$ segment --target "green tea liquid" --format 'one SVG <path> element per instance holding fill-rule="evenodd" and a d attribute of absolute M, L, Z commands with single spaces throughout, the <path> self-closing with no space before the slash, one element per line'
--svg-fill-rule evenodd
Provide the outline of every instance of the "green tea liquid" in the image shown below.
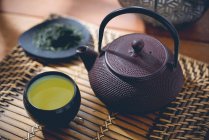
<path fill-rule="evenodd" d="M 50 76 L 45 76 L 39 79 L 38 79 L 29 87 L 28 92 L 28 98 L 30 103 L 37 108 L 45 110 L 52 110 L 60 108 L 66 105 L 73 98 L 74 94 L 74 86 L 72 82 L 68 79 L 64 77 L 55 75 L 48 75 Z"/>

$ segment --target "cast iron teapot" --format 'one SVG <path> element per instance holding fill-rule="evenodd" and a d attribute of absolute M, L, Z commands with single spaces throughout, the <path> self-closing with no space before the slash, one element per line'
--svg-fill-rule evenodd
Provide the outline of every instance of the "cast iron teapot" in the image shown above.
<path fill-rule="evenodd" d="M 173 25 L 164 18 L 153 11 L 138 7 L 129 7 L 127 8 L 123 8 L 112 12 L 105 17 L 101 23 L 99 30 L 99 37 L 98 48 L 99 54 L 86 46 L 82 46 L 77 49 L 77 52 L 84 63 L 88 73 L 91 86 L 96 95 L 110 110 L 125 113 L 146 113 L 160 108 L 166 105 L 170 102 L 174 100 L 178 93 L 181 89 L 184 81 L 183 74 L 179 63 L 178 62 L 179 36 Z M 107 23 L 113 18 L 119 15 L 125 14 L 128 13 L 140 13 L 151 17 L 161 22 L 167 29 L 170 33 L 174 41 L 174 56 L 171 51 L 158 40 L 148 35 L 144 34 L 135 33 L 122 36 L 116 39 L 111 43 L 102 48 L 101 48 L 104 29 Z"/>

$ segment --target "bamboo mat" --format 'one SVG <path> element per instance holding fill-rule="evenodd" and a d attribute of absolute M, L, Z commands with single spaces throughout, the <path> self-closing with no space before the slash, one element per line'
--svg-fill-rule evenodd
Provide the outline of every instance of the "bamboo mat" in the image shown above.
<path fill-rule="evenodd" d="M 149 114 L 139 116 L 124 114 L 110 113 L 102 102 L 96 98 L 89 84 L 87 73 L 81 61 L 76 58 L 68 63 L 56 64 L 46 64 L 35 61 L 25 54 L 21 47 L 17 46 L 13 50 L 0 64 L 0 139 L 9 139 L 14 140 L 25 139 L 29 140 L 50 139 L 75 139 L 88 140 L 92 139 L 97 140 L 104 140 L 115 139 L 124 140 L 133 139 L 137 140 L 154 139 L 158 140 L 197 139 L 204 139 L 209 126 L 209 65 L 184 56 L 180 56 L 180 61 L 185 77 L 185 85 L 175 101 L 168 105 L 165 109 Z M 48 129 L 40 127 L 29 118 L 24 108 L 22 100 L 23 96 L 22 96 L 25 86 L 30 79 L 38 73 L 51 70 L 60 71 L 66 73 L 74 79 L 78 85 L 82 96 L 80 109 L 75 119 L 69 124 L 69 128 L 61 129 Z M 104 44 L 106 44 L 119 36 L 118 34 L 106 31 L 104 38 Z M 94 42 L 92 42 L 93 47 L 97 42 L 97 28 L 93 26 L 89 26 Z"/>

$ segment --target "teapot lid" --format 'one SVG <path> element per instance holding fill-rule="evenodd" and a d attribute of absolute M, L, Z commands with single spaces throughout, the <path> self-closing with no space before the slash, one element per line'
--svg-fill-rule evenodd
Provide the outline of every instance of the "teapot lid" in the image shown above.
<path fill-rule="evenodd" d="M 138 34 L 134 33 L 136 34 L 131 34 L 119 37 L 119 38 L 115 40 L 110 44 L 108 46 L 106 50 L 105 51 L 105 57 L 108 67 L 116 73 L 122 76 L 140 78 L 150 76 L 158 72 L 163 69 L 166 63 L 168 58 L 168 54 L 166 49 L 161 42 L 154 38 L 150 36 L 143 34 Z"/>

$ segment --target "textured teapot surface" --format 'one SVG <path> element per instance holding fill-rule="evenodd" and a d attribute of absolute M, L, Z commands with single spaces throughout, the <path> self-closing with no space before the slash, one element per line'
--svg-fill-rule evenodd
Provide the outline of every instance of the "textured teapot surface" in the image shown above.
<path fill-rule="evenodd" d="M 137 78 L 130 78 L 119 75 L 113 72 L 108 66 L 105 60 L 105 54 L 103 54 L 97 58 L 92 68 L 89 72 L 89 78 L 91 86 L 96 95 L 101 101 L 105 103 L 110 110 L 128 113 L 140 113 L 149 112 L 160 108 L 164 106 L 173 100 L 174 100 L 180 90 L 183 83 L 183 77 L 182 73 L 181 68 L 179 64 L 175 71 L 174 71 L 169 68 L 164 69 L 160 74 L 156 76 L 149 79 L 142 80 Z"/>
<path fill-rule="evenodd" d="M 91 86 L 96 95 L 110 110 L 126 113 L 144 113 L 159 109 L 166 105 L 170 102 L 174 100 L 178 93 L 181 89 L 184 81 L 183 74 L 179 63 L 178 62 L 178 54 L 179 40 L 178 35 L 174 27 L 165 19 L 159 15 L 149 10 L 138 7 L 131 7 L 117 10 L 107 15 L 100 25 L 99 36 L 99 54 L 87 47 L 80 47 L 77 51 L 84 63 L 88 71 Z M 104 29 L 107 23 L 114 17 L 126 13 L 144 13 L 156 19 L 159 19 L 162 24 L 165 25 L 171 34 L 174 40 L 174 54 L 158 41 L 154 38 L 143 34 L 131 34 L 120 37 L 101 49 L 102 39 Z"/>

